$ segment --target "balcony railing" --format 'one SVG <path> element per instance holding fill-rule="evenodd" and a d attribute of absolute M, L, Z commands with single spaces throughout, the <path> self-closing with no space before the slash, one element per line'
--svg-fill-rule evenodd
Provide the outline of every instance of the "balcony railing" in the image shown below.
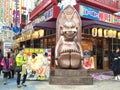
<path fill-rule="evenodd" d="M 82 2 L 87 4 L 96 6 L 96 7 L 105 9 L 106 10 L 110 10 L 112 12 L 118 12 L 119 10 L 119 0 L 75 0 L 78 2 Z"/>

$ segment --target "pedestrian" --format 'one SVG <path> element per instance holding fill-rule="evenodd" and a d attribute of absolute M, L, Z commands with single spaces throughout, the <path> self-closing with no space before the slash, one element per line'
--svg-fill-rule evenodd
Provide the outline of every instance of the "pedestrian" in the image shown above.
<path fill-rule="evenodd" d="M 13 64 L 10 70 L 9 75 L 9 79 L 12 78 L 14 78 L 15 70 L 16 61 L 15 60 L 15 54 L 13 49 L 9 49 L 10 56 L 12 60 L 12 64 Z M 11 74 L 12 74 L 12 75 L 11 76 Z"/>
<path fill-rule="evenodd" d="M 12 61 L 10 57 L 10 53 L 7 52 L 3 58 L 1 62 L 1 64 L 3 67 L 2 71 L 4 75 L 3 74 L 4 85 L 8 84 L 7 83 L 7 79 L 10 71 L 10 69 L 12 66 Z"/>
<path fill-rule="evenodd" d="M 3 54 L 1 48 L 0 50 L 0 64 L 1 62 L 3 57 Z M 0 65 L 0 74 L 1 76 L 2 67 L 1 63 Z"/>
<path fill-rule="evenodd" d="M 22 68 L 22 71 L 18 72 L 17 73 L 17 87 L 20 88 L 22 84 L 22 86 L 25 86 L 26 88 L 26 83 L 25 85 L 27 74 L 27 69 L 26 71 L 24 70 L 23 69 L 23 68 L 27 63 L 28 58 L 27 57 L 25 53 L 24 55 L 24 48 L 20 47 L 22 48 L 19 48 L 19 52 L 16 57 L 16 67 L 19 66 L 23 67 Z M 23 77 L 23 79 L 21 84 L 20 86 L 20 80 L 22 75 Z M 25 71 L 26 73 L 22 73 Z"/>
<path fill-rule="evenodd" d="M 120 77 L 118 76 L 120 73 L 120 68 L 119 70 L 120 66 L 120 63 L 119 65 L 120 59 L 119 60 L 120 56 L 120 50 L 117 46 L 115 49 L 115 50 L 112 55 L 112 60 L 111 64 L 112 62 L 111 66 L 112 64 L 111 69 L 112 69 L 114 74 L 115 80 L 120 80 Z"/>

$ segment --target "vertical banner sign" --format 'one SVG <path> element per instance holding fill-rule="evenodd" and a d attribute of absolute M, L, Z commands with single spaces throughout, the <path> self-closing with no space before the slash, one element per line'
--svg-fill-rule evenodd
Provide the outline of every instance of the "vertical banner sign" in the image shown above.
<path fill-rule="evenodd" d="M 10 11 L 9 18 L 10 16 L 9 21 L 9 23 L 12 24 L 13 22 L 12 17 L 13 19 L 12 12 L 12 6 L 13 0 L 10 0 Z"/>
<path fill-rule="evenodd" d="M 45 49 L 39 48 L 25 48 L 25 53 L 27 54 L 28 58 L 27 73 L 28 73 L 27 78 L 29 80 L 48 80 L 49 79 L 50 71 L 51 56 L 51 49 L 49 48 Z"/>
<path fill-rule="evenodd" d="M 22 0 L 15 0 L 14 3 L 13 18 L 13 22 L 14 24 L 17 23 L 15 24 L 20 25 L 21 21 L 21 12 L 22 4 Z"/>
<path fill-rule="evenodd" d="M 5 0 L 5 25 L 7 26 L 11 25 L 9 23 L 10 14 L 9 16 L 10 9 L 9 11 L 10 6 L 8 5 L 10 5 L 10 1 L 9 0 Z"/>
<path fill-rule="evenodd" d="M 0 8 L 0 23 L 2 20 L 2 8 Z M 2 7 L 2 0 L 0 0 L 0 7 Z"/>
<path fill-rule="evenodd" d="M 1 14 L 2 22 L 5 22 L 5 4 L 4 6 L 5 0 L 0 1 L 2 2 L 2 8 L 1 6 L 2 12 L 1 10 L 2 13 Z"/>
<path fill-rule="evenodd" d="M 16 16 L 14 16 L 15 4 L 14 0 L 12 0 L 12 22 L 14 25 L 14 17 Z"/>

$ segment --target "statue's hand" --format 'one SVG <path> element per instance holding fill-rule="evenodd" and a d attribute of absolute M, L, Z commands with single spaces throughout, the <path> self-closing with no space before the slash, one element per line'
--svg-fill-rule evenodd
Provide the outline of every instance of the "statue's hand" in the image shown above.
<path fill-rule="evenodd" d="M 58 66 L 58 58 L 55 58 L 55 65 Z"/>

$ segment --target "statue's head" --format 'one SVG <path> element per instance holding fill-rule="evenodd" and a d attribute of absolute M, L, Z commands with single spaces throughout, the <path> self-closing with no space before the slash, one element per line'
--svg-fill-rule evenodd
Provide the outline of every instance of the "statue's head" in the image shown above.
<path fill-rule="evenodd" d="M 78 32 L 75 22 L 72 20 L 67 20 L 63 25 L 63 27 L 61 27 L 61 32 L 63 36 L 67 39 L 73 39 L 77 34 L 77 30 Z"/>

